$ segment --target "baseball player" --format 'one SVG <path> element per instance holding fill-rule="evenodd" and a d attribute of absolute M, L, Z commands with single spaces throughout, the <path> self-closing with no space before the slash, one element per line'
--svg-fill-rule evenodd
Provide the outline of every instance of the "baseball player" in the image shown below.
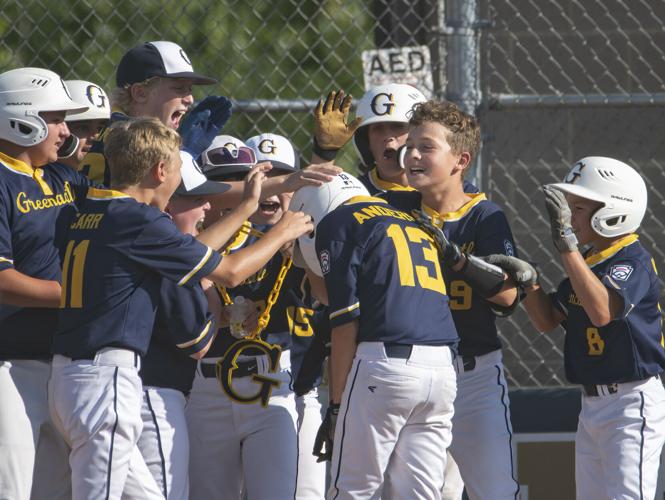
<path fill-rule="evenodd" d="M 348 174 L 341 174 L 335 182 L 317 189 L 302 189 L 293 196 L 292 205 L 312 215 L 316 225 L 316 263 L 312 264 L 311 246 L 300 239 L 298 244 L 311 271 L 324 276 L 330 310 L 331 334 L 331 403 L 320 433 L 328 433 L 336 415 L 329 498 L 342 499 L 379 498 L 440 498 L 447 447 L 450 442 L 451 420 L 456 389 L 453 350 L 458 339 L 450 312 L 436 247 L 428 234 L 423 231 L 410 215 L 390 207 L 384 200 L 370 197 L 362 184 Z"/>
<path fill-rule="evenodd" d="M 110 161 L 112 189 L 90 189 L 82 210 L 70 227 L 63 262 L 63 283 L 57 331 L 53 345 L 54 357 L 49 385 L 49 407 L 55 424 L 70 446 L 73 498 L 119 498 L 123 495 L 144 498 L 164 498 L 148 470 L 137 446 L 142 426 L 141 414 L 142 388 L 139 376 L 140 360 L 147 350 L 154 323 L 154 314 L 162 277 L 175 281 L 180 286 L 195 287 L 204 276 L 225 286 L 234 286 L 261 268 L 283 245 L 312 228 L 308 216 L 287 212 L 271 231 L 251 248 L 223 258 L 211 249 L 221 247 L 256 208 L 255 202 L 244 204 L 236 219 L 227 219 L 202 232 L 197 239 L 180 233 L 163 210 L 180 182 L 179 135 L 155 119 L 138 119 L 118 123 L 111 128 L 106 138 L 105 151 Z M 259 172 L 252 186 L 257 201 L 263 174 Z"/>
<path fill-rule="evenodd" d="M 517 303 L 517 293 L 512 283 L 497 280 L 495 288 L 484 289 L 454 266 L 443 270 L 453 318 L 460 336 L 459 355 L 455 360 L 457 372 L 457 388 L 452 441 L 449 451 L 457 464 L 470 499 L 516 499 L 520 488 L 515 478 L 508 392 L 502 361 L 501 345 L 495 324 L 495 316 L 510 314 Z M 471 255 L 480 256 L 499 253 L 514 256 L 515 246 L 511 231 L 503 211 L 482 193 L 468 194 L 463 187 L 463 176 L 479 147 L 480 133 L 478 122 L 450 102 L 427 101 L 413 107 L 404 161 L 409 184 L 417 190 L 413 192 L 389 192 L 384 195 L 390 204 L 409 213 L 422 210 L 426 217 L 425 224 L 443 232 L 446 238 Z"/>
<path fill-rule="evenodd" d="M 166 499 L 188 500 L 189 496 L 189 441 L 185 413 L 186 397 L 191 389 L 197 359 L 202 357 L 216 331 L 221 311 L 221 302 L 210 280 L 202 280 L 201 285 L 190 289 L 178 286 L 173 281 L 162 280 L 154 328 L 147 354 L 142 360 L 140 374 L 143 387 L 143 401 L 141 415 L 143 422 L 143 428 L 138 441 L 138 446 L 149 470 Z M 201 173 L 198 179 L 184 179 L 165 208 L 178 229 L 185 234 L 199 235 L 198 229 L 210 207 L 205 196 L 220 194 L 229 188 L 225 184 L 209 181 Z M 196 333 L 192 339 L 181 338 Z M 185 176 L 195 170 L 184 170 Z"/>
<path fill-rule="evenodd" d="M 564 358 L 567 380 L 582 386 L 582 405 L 575 442 L 575 469 L 577 499 L 655 498 L 660 455 L 665 439 L 665 392 L 660 377 L 665 367 L 665 349 L 658 301 L 662 286 L 652 257 L 640 243 L 636 233 L 647 208 L 647 190 L 643 179 L 633 168 L 618 160 L 602 157 L 586 157 L 575 163 L 563 182 L 543 187 L 554 245 L 559 253 L 567 275 L 554 293 L 546 295 L 539 284 L 537 273 L 528 263 L 503 256 L 488 259 L 505 268 L 526 290 L 525 307 L 534 326 L 541 332 L 550 331 L 560 324 L 565 328 Z M 578 248 L 586 245 L 590 249 L 582 254 Z"/>
<path fill-rule="evenodd" d="M 85 104 L 89 107 L 87 111 L 65 117 L 71 135 L 64 141 L 58 152 L 59 162 L 78 170 L 81 162 L 90 150 L 93 141 L 97 139 L 102 130 L 109 122 L 111 111 L 108 97 L 102 88 L 93 83 L 80 80 L 70 80 L 64 81 L 74 101 Z"/>
<path fill-rule="evenodd" d="M 304 277 L 301 270 L 285 267 L 286 259 L 278 254 L 261 270 L 240 286 L 225 291 L 234 302 L 240 297 L 253 304 L 263 313 L 269 298 L 277 294 L 278 300 L 271 306 L 269 320 L 261 334 L 268 343 L 281 346 L 281 355 L 274 379 L 280 382 L 264 405 L 254 402 L 250 404 L 224 393 L 219 385 L 216 365 L 237 340 L 228 328 L 221 329 L 207 356 L 201 360 L 187 408 L 187 416 L 192 442 L 190 477 L 193 498 L 240 498 L 243 486 L 249 499 L 276 498 L 293 498 L 296 493 L 296 482 L 300 483 L 300 473 L 298 438 L 298 417 L 292 384 L 291 357 L 292 334 L 307 334 L 309 325 L 305 309 L 294 303 L 292 292 L 299 288 Z M 204 171 L 217 180 L 239 179 L 245 175 L 252 163 L 271 161 L 271 172 L 294 172 L 298 167 L 298 154 L 287 139 L 275 134 L 262 134 L 248 140 L 246 144 L 230 136 L 219 136 L 202 156 Z M 257 391 L 251 375 L 268 373 L 268 360 L 262 352 L 243 352 L 234 375 L 234 389 L 243 396 Z M 246 228 L 254 230 L 265 231 L 277 222 L 288 206 L 290 193 L 264 198 Z M 257 240 L 256 234 L 245 234 L 230 247 L 232 253 Z M 320 481 L 325 483 L 325 468 L 319 467 Z M 253 468 L 261 470 L 260 477 L 253 474 Z M 215 466 L 215 474 L 210 473 L 210 466 Z"/>
<path fill-rule="evenodd" d="M 88 181 L 72 169 L 56 163 L 58 149 L 70 136 L 65 120 L 68 113 L 85 111 L 87 106 L 73 101 L 63 81 L 56 73 L 40 68 L 19 68 L 0 74 L 0 332 L 0 497 L 12 499 L 29 499 L 32 489 L 39 492 L 38 498 L 67 498 L 66 446 L 51 424 L 44 389 L 49 373 L 52 339 L 60 293 L 61 264 L 58 249 L 69 221 L 76 213 L 75 203 L 85 199 Z"/>

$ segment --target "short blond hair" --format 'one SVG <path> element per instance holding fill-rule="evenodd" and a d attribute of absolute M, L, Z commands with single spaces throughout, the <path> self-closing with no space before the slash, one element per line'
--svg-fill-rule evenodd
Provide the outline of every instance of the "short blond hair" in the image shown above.
<path fill-rule="evenodd" d="M 112 187 L 124 187 L 138 185 L 150 170 L 153 167 L 162 161 L 170 163 L 179 152 L 181 140 L 177 132 L 168 127 L 155 118 L 138 118 L 114 123 L 110 128 L 104 139 L 104 154 L 109 165 Z"/>
<path fill-rule="evenodd" d="M 113 111 L 119 111 L 131 116 L 133 115 L 132 106 L 133 108 L 133 100 L 131 94 L 131 84 L 122 87 L 118 87 L 112 90 L 109 97 L 111 107 Z M 144 87 L 149 90 L 157 85 L 160 81 L 162 77 L 155 76 L 136 84 Z"/>

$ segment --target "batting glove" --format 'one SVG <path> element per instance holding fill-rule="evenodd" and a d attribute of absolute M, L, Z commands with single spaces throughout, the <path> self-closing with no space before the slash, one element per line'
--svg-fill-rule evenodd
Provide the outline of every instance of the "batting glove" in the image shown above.
<path fill-rule="evenodd" d="M 182 139 L 182 149 L 189 153 L 196 159 L 203 151 L 209 147 L 213 140 L 229 119 L 232 113 L 232 105 L 230 100 L 223 96 L 208 96 L 187 114 L 180 126 L 179 133 Z"/>
<path fill-rule="evenodd" d="M 325 461 L 330 461 L 332 458 L 333 444 L 336 422 L 339 411 L 340 405 L 336 404 L 330 403 L 326 412 L 326 414 L 317 432 L 312 453 L 317 457 L 317 463 Z"/>
<path fill-rule="evenodd" d="M 518 258 L 501 254 L 494 254 L 486 256 L 479 257 L 489 263 L 499 267 L 519 286 L 525 288 L 533 287 L 538 281 L 538 272 L 531 264 Z"/>
<path fill-rule="evenodd" d="M 571 211 L 563 192 L 546 184 L 542 189 L 545 196 L 545 204 L 550 220 L 551 232 L 554 245 L 560 253 L 567 252 L 574 252 L 578 250 L 578 241 L 573 231 L 571 224 Z"/>
<path fill-rule="evenodd" d="M 314 143 L 314 153 L 326 160 L 331 161 L 335 158 L 336 153 L 350 140 L 362 121 L 362 117 L 358 117 L 352 122 L 348 124 L 348 117 L 352 102 L 352 95 L 346 96 L 341 89 L 339 92 L 331 91 L 325 100 L 319 100 L 314 113 L 315 122 Z"/>
<path fill-rule="evenodd" d="M 462 259 L 463 253 L 458 245 L 448 240 L 441 229 L 432 224 L 430 217 L 421 210 L 414 210 L 412 213 L 417 222 L 425 232 L 429 234 L 433 239 L 437 247 L 440 258 L 444 265 L 451 267 L 455 266 Z"/>

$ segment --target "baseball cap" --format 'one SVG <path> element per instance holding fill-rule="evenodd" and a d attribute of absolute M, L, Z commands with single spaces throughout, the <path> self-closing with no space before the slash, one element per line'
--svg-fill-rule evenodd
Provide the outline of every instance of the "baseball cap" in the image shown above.
<path fill-rule="evenodd" d="M 167 41 L 153 41 L 136 46 L 125 53 L 118 66 L 116 74 L 116 83 L 119 88 L 136 83 L 142 82 L 154 76 L 169 78 L 187 78 L 200 85 L 218 83 L 215 79 L 194 72 L 191 62 L 184 50 L 177 44 Z"/>
<path fill-rule="evenodd" d="M 203 171 L 208 178 L 213 179 L 225 179 L 229 177 L 247 174 L 257 162 L 254 150 L 238 139 L 229 135 L 220 135 L 214 138 L 211 144 L 201 155 L 201 160 Z"/>
<path fill-rule="evenodd" d="M 268 161 L 272 163 L 273 170 L 280 170 L 288 172 L 293 172 L 300 169 L 300 158 L 298 152 L 287 138 L 277 134 L 265 133 L 250 138 L 246 142 L 247 146 L 251 147 L 254 151 L 258 162 Z"/>
<path fill-rule="evenodd" d="M 231 187 L 229 184 L 208 180 L 206 176 L 202 173 L 200 168 L 191 155 L 188 152 L 180 151 L 182 161 L 181 174 L 182 179 L 178 188 L 176 189 L 175 194 L 182 196 L 198 196 L 220 194 L 228 191 Z"/>

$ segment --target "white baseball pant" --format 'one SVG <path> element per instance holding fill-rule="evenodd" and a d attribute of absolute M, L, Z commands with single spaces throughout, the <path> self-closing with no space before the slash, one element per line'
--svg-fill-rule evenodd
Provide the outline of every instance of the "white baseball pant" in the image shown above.
<path fill-rule="evenodd" d="M 187 500 L 189 496 L 189 439 L 185 413 L 186 399 L 182 392 L 176 389 L 144 386 L 141 413 L 143 428 L 137 444 L 145 462 L 160 490 L 167 500 Z"/>
<path fill-rule="evenodd" d="M 301 500 L 320 500 L 325 497 L 326 479 L 326 461 L 317 463 L 317 459 L 312 452 L 316 435 L 322 422 L 324 408 L 318 397 L 318 390 L 315 388 L 306 394 L 296 398 L 296 406 L 298 417 L 298 470 L 296 499 Z"/>
<path fill-rule="evenodd" d="M 661 453 L 665 439 L 665 390 L 659 377 L 652 377 L 644 381 L 616 384 L 617 393 L 610 393 L 607 386 L 596 386 L 600 396 L 582 396 L 582 404 L 575 444 L 577 498 L 587 500 L 632 499 L 653 499 L 655 495 Z"/>
<path fill-rule="evenodd" d="M 333 500 L 393 498 L 435 500 L 440 498 L 447 451 L 451 439 L 451 422 L 456 391 L 456 375 L 453 367 L 451 350 L 445 346 L 413 346 L 408 359 L 387 356 L 382 342 L 360 342 L 344 390 L 336 426 L 332 460 L 331 481 L 328 498 Z"/>
<path fill-rule="evenodd" d="M 441 496 L 442 500 L 462 500 L 464 489 L 464 484 L 457 464 L 450 453 L 450 448 L 448 450 L 444 472 L 444 485 Z M 453 435 L 455 430 L 453 429 Z"/>
<path fill-rule="evenodd" d="M 259 403 L 245 404 L 232 401 L 223 391 L 216 378 L 203 378 L 200 363 L 214 363 L 215 359 L 200 360 L 186 409 L 186 413 L 190 442 L 190 498 L 195 499 L 225 500 L 241 498 L 241 492 L 245 490 L 247 500 L 282 499 L 286 500 L 294 498 L 296 488 L 298 451 L 297 436 L 297 416 L 294 393 L 290 389 L 289 352 L 285 351 L 281 355 L 279 372 L 273 374 L 268 372 L 264 356 L 256 356 L 261 373 L 279 380 L 282 384 L 273 390 L 268 404 L 265 408 Z M 248 396 L 257 392 L 257 384 L 249 377 L 234 378 L 234 388 L 241 396 Z M 238 361 L 248 361 L 250 356 L 241 356 Z"/>
<path fill-rule="evenodd" d="M 510 420 L 510 407 L 507 384 L 505 380 L 501 351 L 497 350 L 484 355 L 466 359 L 458 357 L 454 361 L 458 373 L 457 380 L 457 395 L 453 420 L 452 442 L 449 451 L 457 463 L 470 500 L 514 500 L 518 498 L 519 486 L 515 476 L 514 458 L 512 440 L 512 426 Z"/>
<path fill-rule="evenodd" d="M 69 460 L 72 472 L 72 500 L 87 499 L 164 499 L 147 467 L 136 444 L 142 429 L 141 413 L 142 391 L 138 357 L 134 352 L 123 349 L 106 348 L 98 352 L 93 360 L 74 360 L 60 355 L 54 355 L 49 386 L 49 408 L 55 425 L 71 449 Z"/>
<path fill-rule="evenodd" d="M 49 362 L 37 360 L 0 360 L 0 500 L 27 500 L 31 498 L 66 499 L 71 497 L 71 486 L 69 480 L 69 468 L 67 463 L 68 447 L 54 427 L 49 414 L 46 388 L 51 368 Z"/>

